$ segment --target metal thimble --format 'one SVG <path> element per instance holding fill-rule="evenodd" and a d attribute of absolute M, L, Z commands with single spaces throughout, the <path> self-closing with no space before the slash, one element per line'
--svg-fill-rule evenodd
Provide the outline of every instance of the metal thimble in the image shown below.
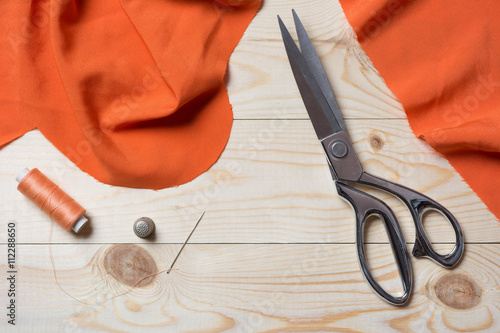
<path fill-rule="evenodd" d="M 134 223 L 133 227 L 134 233 L 139 237 L 144 238 L 148 237 L 154 233 L 155 229 L 155 224 L 152 219 L 151 219 L 147 217 L 142 217 L 138 219 Z"/>

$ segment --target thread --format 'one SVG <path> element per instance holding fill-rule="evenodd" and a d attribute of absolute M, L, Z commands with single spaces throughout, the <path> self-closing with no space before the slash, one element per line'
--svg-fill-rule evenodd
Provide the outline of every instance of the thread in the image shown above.
<path fill-rule="evenodd" d="M 68 296 L 74 300 L 84 305 L 89 306 L 97 307 L 102 305 L 109 301 L 111 301 L 118 297 L 124 296 L 134 290 L 136 286 L 146 279 L 165 273 L 169 274 L 171 272 L 174 265 L 177 259 L 187 243 L 203 217 L 205 213 L 204 211 L 178 253 L 169 269 L 165 269 L 139 278 L 136 282 L 125 291 L 103 299 L 99 301 L 93 302 L 86 300 L 81 300 L 74 296 L 66 290 L 63 287 L 59 282 L 57 272 L 54 261 L 52 250 L 52 243 L 53 225 L 51 224 L 48 241 L 49 255 L 52 267 L 52 271 L 54 276 L 55 281 L 60 290 Z"/>
<path fill-rule="evenodd" d="M 67 231 L 71 228 L 77 233 L 89 220 L 84 216 L 85 209 L 42 173 L 37 168 L 31 170 L 25 169 L 21 172 L 16 179 L 19 183 L 18 190 L 38 207 L 62 228 Z"/>

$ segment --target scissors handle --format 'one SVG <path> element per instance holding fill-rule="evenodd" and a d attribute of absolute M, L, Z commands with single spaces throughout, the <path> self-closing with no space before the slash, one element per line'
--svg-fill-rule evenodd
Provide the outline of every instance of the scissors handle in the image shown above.
<path fill-rule="evenodd" d="M 384 203 L 378 199 L 366 193 L 354 189 L 343 183 L 336 181 L 337 191 L 344 198 L 352 205 L 356 216 L 356 237 L 358 256 L 362 271 L 366 279 L 375 292 L 383 299 L 388 302 L 395 305 L 403 305 L 408 301 L 412 287 L 412 274 L 409 255 L 404 237 L 396 218 L 391 209 Z M 404 291 L 402 296 L 394 296 L 390 294 L 379 285 L 372 275 L 366 260 L 364 244 L 364 227 L 367 220 L 371 216 L 379 216 L 384 223 L 398 268 L 400 277 Z"/>
<path fill-rule="evenodd" d="M 444 267 L 450 268 L 459 262 L 464 251 L 464 238 L 459 224 L 452 214 L 444 207 L 435 201 L 424 195 L 406 187 L 391 182 L 377 177 L 364 172 L 358 182 L 364 184 L 386 191 L 398 197 L 407 207 L 411 213 L 416 229 L 416 236 L 415 245 L 412 252 L 415 257 L 428 257 Z M 423 215 L 428 210 L 433 210 L 439 212 L 447 219 L 454 229 L 456 240 L 455 245 L 452 251 L 446 255 L 442 255 L 436 252 L 428 238 L 423 227 Z"/>

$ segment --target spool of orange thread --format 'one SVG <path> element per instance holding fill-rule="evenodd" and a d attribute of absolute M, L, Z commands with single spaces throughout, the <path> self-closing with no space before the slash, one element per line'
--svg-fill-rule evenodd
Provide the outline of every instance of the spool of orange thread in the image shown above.
<path fill-rule="evenodd" d="M 15 178 L 19 182 L 18 190 L 58 224 L 67 231 L 71 228 L 78 233 L 83 226 L 89 221 L 84 215 L 85 209 L 37 169 L 31 169 L 26 168 Z"/>

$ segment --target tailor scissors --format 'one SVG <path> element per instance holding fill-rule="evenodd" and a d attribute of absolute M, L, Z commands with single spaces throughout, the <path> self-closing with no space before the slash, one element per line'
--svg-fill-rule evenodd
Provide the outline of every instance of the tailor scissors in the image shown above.
<path fill-rule="evenodd" d="M 356 218 L 356 240 L 358 256 L 362 271 L 366 279 L 375 292 L 384 300 L 395 305 L 403 305 L 408 301 L 412 288 L 412 272 L 409 255 L 404 237 L 396 217 L 391 209 L 383 202 L 373 196 L 351 187 L 351 183 L 358 183 L 386 191 L 400 199 L 407 207 L 411 213 L 416 230 L 416 241 L 412 252 L 415 257 L 426 257 L 447 268 L 454 266 L 460 259 L 464 250 L 464 239 L 460 226 L 452 214 L 443 206 L 426 196 L 411 189 L 374 176 L 364 172 L 351 142 L 338 105 L 318 56 L 297 14 L 292 10 L 300 47 L 299 49 L 279 16 L 278 20 L 287 55 L 297 84 L 305 106 L 318 138 L 322 145 L 338 192 L 353 208 Z M 364 229 L 366 220 L 372 216 L 378 216 L 384 223 L 399 272 L 404 294 L 395 297 L 382 288 L 372 275 L 366 260 L 364 245 Z M 430 209 L 441 213 L 451 224 L 455 232 L 456 242 L 452 251 L 446 255 L 438 254 L 427 237 L 422 224 L 423 214 Z"/>

